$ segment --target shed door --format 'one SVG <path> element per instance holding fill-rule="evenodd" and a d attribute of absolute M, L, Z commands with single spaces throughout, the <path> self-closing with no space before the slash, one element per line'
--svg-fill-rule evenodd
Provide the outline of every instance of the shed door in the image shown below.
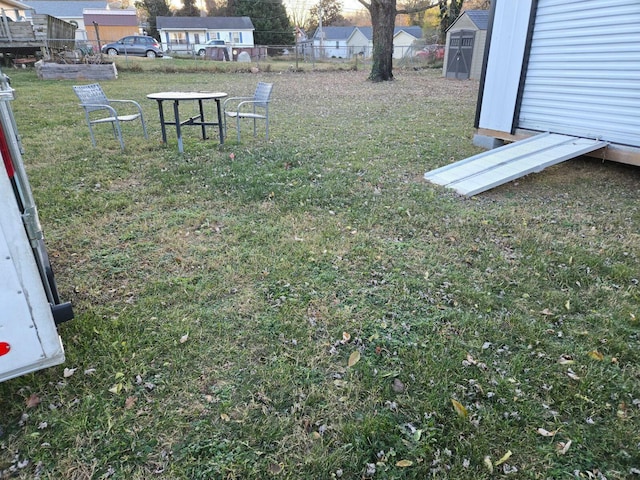
<path fill-rule="evenodd" d="M 470 30 L 459 30 L 461 31 L 451 32 L 446 75 L 447 78 L 468 79 L 470 75 L 473 50 L 475 36 L 475 32 Z"/>
<path fill-rule="evenodd" d="M 639 0 L 539 0 L 532 39 L 529 61 L 517 125 L 522 128 L 601 139 L 616 143 L 640 147 L 640 8 Z"/>

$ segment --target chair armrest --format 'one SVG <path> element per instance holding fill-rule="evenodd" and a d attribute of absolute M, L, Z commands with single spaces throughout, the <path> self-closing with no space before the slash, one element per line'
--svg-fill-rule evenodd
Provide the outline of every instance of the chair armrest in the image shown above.
<path fill-rule="evenodd" d="M 241 109 L 243 105 L 259 104 L 263 104 L 267 105 L 270 101 L 271 100 L 254 100 L 254 98 L 249 96 L 250 100 L 246 100 L 239 102 L 236 106 L 237 113 L 239 114 Z"/>
<path fill-rule="evenodd" d="M 133 100 L 113 99 L 109 99 L 109 102 L 114 103 L 126 103 L 135 105 L 140 113 L 142 113 L 142 109 L 140 104 L 137 102 Z"/>
<path fill-rule="evenodd" d="M 78 105 L 82 107 L 88 112 L 91 111 L 95 111 L 100 109 L 104 109 L 108 110 L 111 114 L 113 116 L 117 116 L 117 113 L 115 109 L 109 105 L 105 104 L 94 104 L 82 103 Z"/>
<path fill-rule="evenodd" d="M 248 100 L 252 100 L 253 98 L 254 97 L 243 96 L 245 97 L 239 96 L 235 97 L 229 97 L 224 100 L 223 105 L 223 109 L 229 101 Z"/>

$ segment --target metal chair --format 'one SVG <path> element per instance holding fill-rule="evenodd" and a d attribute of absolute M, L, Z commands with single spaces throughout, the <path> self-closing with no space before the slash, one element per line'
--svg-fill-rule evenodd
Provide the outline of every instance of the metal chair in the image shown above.
<path fill-rule="evenodd" d="M 236 119 L 237 139 L 240 143 L 240 119 L 246 118 L 253 119 L 254 133 L 256 137 L 257 130 L 256 123 L 259 118 L 265 120 L 266 132 L 266 140 L 268 140 L 269 134 L 269 106 L 271 93 L 274 85 L 270 83 L 259 82 L 253 97 L 230 97 L 225 100 L 223 104 L 224 116 L 224 129 L 226 137 L 227 128 L 226 121 L 227 117 Z M 228 106 L 229 102 L 234 102 Z"/>
<path fill-rule="evenodd" d="M 73 86 L 74 91 L 80 100 L 80 105 L 84 110 L 87 123 L 89 127 L 92 144 L 95 148 L 96 144 L 93 129 L 93 125 L 103 123 L 111 123 L 115 137 L 118 138 L 122 150 L 124 150 L 124 144 L 120 122 L 133 121 L 139 118 L 141 122 L 145 138 L 148 138 L 148 136 L 142 110 L 140 104 L 132 100 L 120 100 L 108 99 L 100 85 L 96 84 L 77 86 Z M 137 112 L 129 114 L 118 114 L 112 105 L 115 104 L 133 104 L 136 108 Z M 109 116 L 96 118 L 92 113 L 98 111 L 106 111 Z"/>

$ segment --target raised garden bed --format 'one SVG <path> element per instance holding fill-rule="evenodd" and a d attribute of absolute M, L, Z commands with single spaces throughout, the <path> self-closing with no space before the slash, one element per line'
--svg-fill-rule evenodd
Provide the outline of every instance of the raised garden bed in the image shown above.
<path fill-rule="evenodd" d="M 73 64 L 38 61 L 35 66 L 38 78 L 43 79 L 69 79 L 92 80 L 108 80 L 117 78 L 117 69 L 115 63 L 83 63 Z"/>

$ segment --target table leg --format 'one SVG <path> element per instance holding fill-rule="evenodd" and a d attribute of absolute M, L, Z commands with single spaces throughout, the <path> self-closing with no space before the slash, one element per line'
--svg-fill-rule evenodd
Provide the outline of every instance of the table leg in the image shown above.
<path fill-rule="evenodd" d="M 182 154 L 184 150 L 183 147 L 183 143 L 181 133 L 181 127 L 179 117 L 179 102 L 178 100 L 174 100 L 174 113 L 176 128 L 178 143 L 178 151 Z"/>
<path fill-rule="evenodd" d="M 218 98 L 215 99 L 216 103 L 218 119 L 218 124 L 220 143 L 221 145 L 224 144 L 224 136 L 222 119 L 222 115 L 220 99 Z"/>
<path fill-rule="evenodd" d="M 164 116 L 163 109 L 163 101 L 161 100 L 157 100 L 159 109 L 159 115 L 161 127 L 162 140 L 163 144 L 167 143 L 166 129 Z"/>
<path fill-rule="evenodd" d="M 201 127 L 202 133 L 202 140 L 206 140 L 205 122 L 204 117 L 203 101 L 204 100 L 200 99 L 198 100 L 199 108 L 200 122 L 202 123 Z"/>

